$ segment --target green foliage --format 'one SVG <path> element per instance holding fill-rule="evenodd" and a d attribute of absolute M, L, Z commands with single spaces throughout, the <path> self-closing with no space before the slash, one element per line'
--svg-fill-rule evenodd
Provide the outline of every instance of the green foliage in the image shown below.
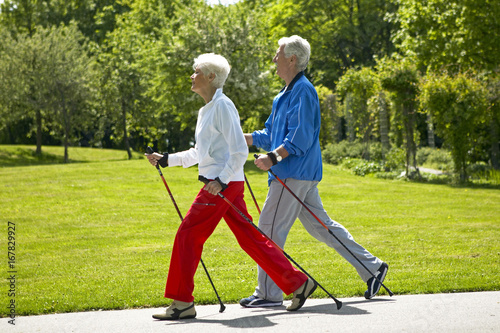
<path fill-rule="evenodd" d="M 383 169 L 381 164 L 360 159 L 351 159 L 347 158 L 342 161 L 342 166 L 352 170 L 353 173 L 358 176 L 363 176 L 374 173 L 379 172 Z"/>
<path fill-rule="evenodd" d="M 335 128 L 338 121 L 338 115 L 336 111 L 338 108 L 336 97 L 331 90 L 321 85 L 316 87 L 320 104 L 321 118 L 320 143 L 321 147 L 325 147 L 329 143 L 334 142 L 335 135 L 337 134 L 338 129 Z M 252 129 L 258 128 L 257 126 Z"/>
<path fill-rule="evenodd" d="M 405 167 L 406 157 L 405 150 L 401 148 L 396 147 L 392 147 L 386 155 L 385 158 L 385 168 L 389 171 L 394 171 L 403 170 Z"/>
<path fill-rule="evenodd" d="M 428 168 L 435 169 L 443 171 L 453 171 L 454 167 L 452 158 L 450 152 L 444 149 L 440 149 L 425 147 L 418 149 L 417 154 L 417 161 L 419 166 L 423 166 Z"/>
<path fill-rule="evenodd" d="M 395 33 L 394 42 L 405 54 L 415 60 L 418 65 L 431 70 L 439 70 L 446 69 L 451 72 L 456 73 L 473 68 L 477 70 L 497 70 L 500 51 L 500 37 L 498 33 L 500 26 L 498 19 L 500 15 L 500 2 L 492 0 L 455 0 L 451 1 L 431 0 L 426 1 L 414 0 L 399 0 L 397 13 L 390 16 L 392 21 L 399 26 Z"/>
<path fill-rule="evenodd" d="M 344 158 L 361 158 L 363 154 L 364 148 L 363 144 L 360 142 L 349 142 L 345 140 L 338 143 L 332 143 L 327 145 L 323 151 L 322 155 L 324 162 L 331 164 L 340 164 Z"/>
<path fill-rule="evenodd" d="M 6 45 L 0 52 L 0 101 L 4 106 L 2 115 L 6 125 L 17 122 L 21 119 L 29 119 L 32 123 L 32 133 L 36 133 L 37 141 L 37 153 L 41 153 L 41 144 L 42 134 L 44 130 L 50 129 L 52 136 L 62 141 L 66 147 L 77 137 L 78 131 L 84 130 L 90 126 L 91 111 L 89 105 L 94 95 L 95 73 L 94 60 L 88 54 L 84 44 L 85 40 L 75 25 L 71 25 L 47 29 L 40 27 L 30 36 L 21 34 L 14 39 L 7 33 L 1 35 Z"/>
<path fill-rule="evenodd" d="M 466 170 L 467 164 L 470 160 L 469 153 L 479 138 L 478 127 L 485 119 L 485 114 L 487 107 L 487 94 L 484 85 L 473 77 L 464 74 L 460 74 L 455 77 L 451 77 L 444 75 L 428 75 L 426 80 L 422 85 L 422 92 L 421 99 L 422 107 L 431 113 L 436 122 L 436 132 L 445 139 L 446 144 L 450 147 L 456 171 L 459 172 L 462 180 L 466 180 Z"/>
<path fill-rule="evenodd" d="M 408 169 L 411 166 L 416 167 L 416 137 L 416 114 L 417 108 L 416 101 L 419 91 L 419 76 L 415 64 L 408 59 L 398 59 L 398 57 L 380 59 L 377 65 L 382 88 L 390 92 L 390 97 L 395 106 L 393 109 L 394 117 L 399 123 L 403 130 L 406 155 L 406 174 L 409 174 Z"/>
<path fill-rule="evenodd" d="M 336 89 L 339 99 L 343 100 L 344 112 L 348 123 L 347 125 L 356 137 L 362 138 L 365 143 L 369 140 L 373 129 L 375 125 L 375 119 L 376 115 L 369 111 L 374 111 L 377 109 L 368 109 L 368 101 L 377 94 L 380 89 L 378 79 L 373 70 L 367 67 L 359 69 L 349 69 L 338 82 Z"/>

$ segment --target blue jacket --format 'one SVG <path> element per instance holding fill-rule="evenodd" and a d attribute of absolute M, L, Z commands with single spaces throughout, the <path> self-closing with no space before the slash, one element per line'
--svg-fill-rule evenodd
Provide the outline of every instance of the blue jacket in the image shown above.
<path fill-rule="evenodd" d="M 272 171 L 281 179 L 291 178 L 301 180 L 320 181 L 322 177 L 322 160 L 319 139 L 321 116 L 318 96 L 314 87 L 301 71 L 293 80 L 287 88 L 283 88 L 273 101 L 272 112 L 265 124 L 265 128 L 252 133 L 253 144 L 267 151 L 271 151 L 282 145 L 290 155 L 272 168 Z M 269 172 L 269 182 L 274 178 Z"/>

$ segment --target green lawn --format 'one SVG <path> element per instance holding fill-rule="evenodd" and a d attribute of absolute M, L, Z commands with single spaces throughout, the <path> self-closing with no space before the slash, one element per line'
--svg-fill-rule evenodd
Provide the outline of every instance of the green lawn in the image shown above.
<path fill-rule="evenodd" d="M 0 215 L 3 221 L 0 243 L 3 260 L 1 272 L 3 277 L 9 277 L 7 241 L 8 221 L 15 224 L 16 311 L 20 315 L 104 309 L 164 306 L 170 301 L 162 298 L 173 240 L 180 221 L 156 170 L 138 152 L 130 162 L 123 151 L 77 148 L 71 148 L 69 153 L 72 164 L 60 164 L 63 149 L 59 147 L 42 147 L 47 154 L 40 160 L 32 156 L 33 146 L 0 146 Z M 385 283 L 395 294 L 407 294 L 491 290 L 500 290 L 500 190 L 475 187 L 459 187 L 386 180 L 355 176 L 335 166 L 325 165 L 320 191 L 324 205 L 331 217 L 346 226 L 356 240 L 377 256 L 389 263 L 390 269 Z M 299 222 L 291 230 L 285 251 L 336 297 L 361 296 L 366 289 L 353 268 L 334 251 L 305 233 Z M 223 301 L 231 304 L 252 293 L 256 283 L 256 265 L 240 248 L 223 221 L 206 244 L 203 259 Z M 164 169 L 164 174 L 183 215 L 202 185 L 197 180 L 197 168 L 179 168 Z M 259 203 L 263 204 L 267 189 L 267 175 L 254 168 L 250 156 L 246 166 L 246 174 Z M 218 302 L 201 266 L 196 275 L 195 299 L 201 305 Z M 7 306 L 12 298 L 8 296 L 9 282 L 4 278 L 0 288 L 1 317 L 8 314 Z M 247 203 L 250 212 L 256 220 L 257 211 L 251 198 L 247 193 Z M 319 287 L 312 297 L 328 297 Z"/>

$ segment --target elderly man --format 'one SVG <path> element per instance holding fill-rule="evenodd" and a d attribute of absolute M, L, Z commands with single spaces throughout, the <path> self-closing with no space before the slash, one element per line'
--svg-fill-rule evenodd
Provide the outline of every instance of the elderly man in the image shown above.
<path fill-rule="evenodd" d="M 373 274 L 377 276 L 382 284 L 388 269 L 388 265 L 372 255 L 354 240 L 348 231 L 340 224 L 332 220 L 327 214 L 322 205 L 317 186 L 322 177 L 322 161 L 319 138 L 321 116 L 317 91 L 304 74 L 310 55 L 310 46 L 306 40 L 298 36 L 279 39 L 279 47 L 273 59 L 278 76 L 285 81 L 285 86 L 274 99 L 271 114 L 265 124 L 265 128 L 244 136 L 248 145 L 254 145 L 269 152 L 265 155 L 260 155 L 255 163 L 258 168 L 266 171 L 270 169 L 305 203 Z M 297 218 L 301 221 L 307 231 L 315 238 L 333 248 L 351 264 L 368 287 L 364 295 L 369 300 L 380 290 L 380 283 L 311 215 L 269 172 L 269 191 L 259 221 L 259 227 L 283 249 L 289 230 Z M 253 295 L 241 300 L 240 304 L 245 307 L 280 306 L 283 300 L 283 293 L 260 266 L 258 272 L 258 284 Z"/>
<path fill-rule="evenodd" d="M 287 311 L 295 311 L 302 307 L 307 298 L 313 293 L 317 285 L 303 273 L 294 268 L 281 251 L 277 248 L 217 195 L 220 192 L 248 217 L 249 215 L 243 198 L 244 190 L 244 178 L 243 167 L 248 155 L 248 150 L 240 124 L 238 112 L 233 103 L 221 90 L 230 71 L 229 64 L 224 57 L 214 54 L 204 54 L 195 59 L 191 90 L 201 96 L 206 104 L 199 112 L 195 133 L 196 143 L 195 147 L 185 151 L 173 154 L 146 154 L 151 165 L 159 164 L 163 167 L 183 166 L 187 167 L 198 164 L 199 174 L 207 183 L 200 191 L 181 224 L 175 237 L 164 296 L 174 300 L 164 313 L 154 314 L 153 318 L 161 320 L 172 320 L 193 318 L 197 315 L 194 306 L 194 275 L 201 258 L 203 246 L 223 217 L 244 251 L 252 257 L 287 294 L 293 293 L 292 303 L 287 307 Z"/>

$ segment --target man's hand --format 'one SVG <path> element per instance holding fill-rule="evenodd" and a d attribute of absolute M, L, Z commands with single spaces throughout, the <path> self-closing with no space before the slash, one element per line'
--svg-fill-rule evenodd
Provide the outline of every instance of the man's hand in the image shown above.
<path fill-rule="evenodd" d="M 210 181 L 204 188 L 204 190 L 208 191 L 211 194 L 215 196 L 216 195 L 222 190 L 222 186 L 216 181 Z"/>
<path fill-rule="evenodd" d="M 155 152 L 156 153 L 151 154 L 147 154 L 146 152 L 145 156 L 149 159 L 148 160 L 152 165 L 156 167 L 158 165 L 158 161 L 163 157 L 163 155 Z"/>
<path fill-rule="evenodd" d="M 255 165 L 260 169 L 264 171 L 268 171 L 273 165 L 273 163 L 269 156 L 265 155 L 258 155 L 258 157 L 254 162 Z"/>

